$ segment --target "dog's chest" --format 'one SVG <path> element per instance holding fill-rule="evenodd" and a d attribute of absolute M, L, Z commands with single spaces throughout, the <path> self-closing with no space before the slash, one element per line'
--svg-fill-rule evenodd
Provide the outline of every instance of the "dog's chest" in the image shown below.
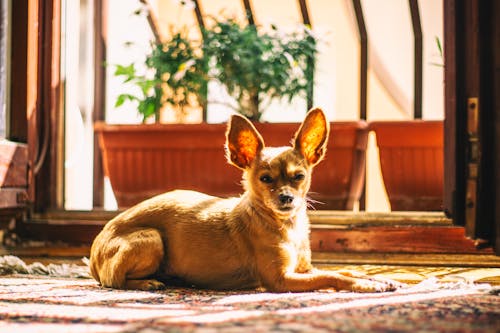
<path fill-rule="evenodd" d="M 292 228 L 287 229 L 283 236 L 282 242 L 280 244 L 281 251 L 281 255 L 283 259 L 283 263 L 286 267 L 286 271 L 291 272 L 297 271 L 298 267 L 304 265 L 303 261 L 308 258 L 309 251 L 308 242 L 308 234 L 309 234 L 307 226 L 299 225 Z"/>

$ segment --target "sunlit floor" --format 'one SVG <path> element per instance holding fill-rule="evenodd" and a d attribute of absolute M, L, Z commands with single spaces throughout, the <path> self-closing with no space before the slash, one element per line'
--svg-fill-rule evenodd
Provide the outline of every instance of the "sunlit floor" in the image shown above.
<path fill-rule="evenodd" d="M 486 283 L 493 285 L 500 285 L 500 257 L 490 256 L 477 256 L 478 260 L 476 265 L 461 264 L 456 262 L 455 256 L 449 255 L 441 255 L 442 261 L 439 263 L 435 256 L 420 256 L 420 264 L 416 264 L 417 260 L 413 259 L 406 259 L 407 264 L 395 264 L 395 260 L 387 264 L 373 263 L 377 257 L 372 257 L 365 255 L 366 263 L 362 263 L 363 256 L 352 254 L 343 254 L 343 257 L 335 256 L 336 262 L 331 260 L 319 259 L 314 263 L 317 268 L 332 270 L 353 270 L 363 272 L 369 275 L 378 275 L 410 284 L 416 284 L 430 278 L 436 278 L 443 282 L 463 282 Z M 28 264 L 39 262 L 45 265 L 52 264 L 62 264 L 85 265 L 80 258 L 63 258 L 31 257 L 21 257 Z M 360 262 L 356 264 L 348 263 L 347 264 L 341 263 L 339 258 L 353 258 Z M 399 262 L 403 261 L 407 258 L 413 258 L 408 255 L 401 255 Z M 458 255 L 459 258 L 465 258 L 471 261 L 470 257 Z M 313 255 L 313 257 L 321 257 L 318 255 Z M 429 264 L 421 264 L 426 261 Z M 421 258 L 428 258 L 427 261 Z"/>
<path fill-rule="evenodd" d="M 500 284 L 500 268 L 417 266 L 359 265 L 319 265 L 324 269 L 351 269 L 398 279 L 410 284 L 394 292 L 364 294 L 329 290 L 298 293 L 271 293 L 253 290 L 243 291 L 215 291 L 186 288 L 168 288 L 162 291 L 148 292 L 109 289 L 100 287 L 95 280 L 87 278 L 62 278 L 21 274 L 0 276 L 0 332 L 136 332 L 145 333 L 176 332 L 180 333 L 209 332 L 372 332 L 497 332 L 500 324 L 500 288 L 485 284 Z M 43 258 L 44 265 L 57 262 L 59 266 L 75 264 L 86 269 L 80 261 Z"/>
<path fill-rule="evenodd" d="M 483 283 L 487 283 L 493 285 L 500 285 L 500 268 L 468 267 L 451 267 L 429 266 L 404 266 L 382 265 L 324 265 L 316 265 L 320 267 L 333 270 L 342 269 L 355 270 L 364 272 L 370 275 L 379 275 L 410 284 L 415 284 L 430 278 L 436 278 L 443 282 L 458 282 L 462 281 L 466 282 Z"/>

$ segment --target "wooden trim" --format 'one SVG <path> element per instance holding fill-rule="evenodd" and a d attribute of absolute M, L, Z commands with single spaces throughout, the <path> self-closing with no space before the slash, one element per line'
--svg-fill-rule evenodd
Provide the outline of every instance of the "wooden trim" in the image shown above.
<path fill-rule="evenodd" d="M 94 7 L 94 83 L 93 122 L 105 120 L 106 77 L 106 70 L 105 65 L 107 57 L 106 55 L 107 45 L 107 28 L 108 6 L 108 0 L 95 0 Z M 99 148 L 98 137 L 94 133 L 93 164 L 93 208 L 99 208 L 104 206 L 104 175 L 101 152 Z"/>
<path fill-rule="evenodd" d="M 414 119 L 422 119 L 422 96 L 423 74 L 423 55 L 422 32 L 419 8 L 418 4 L 418 0 L 409 0 L 410 11 L 411 15 L 413 32 L 414 36 Z"/>
<path fill-rule="evenodd" d="M 360 101 L 359 110 L 359 118 L 363 120 L 367 120 L 367 100 L 368 82 L 367 78 L 368 72 L 368 38 L 363 12 L 362 5 L 360 0 L 352 0 L 352 2 L 355 13 L 357 23 L 360 42 L 360 90 L 359 103 Z"/>

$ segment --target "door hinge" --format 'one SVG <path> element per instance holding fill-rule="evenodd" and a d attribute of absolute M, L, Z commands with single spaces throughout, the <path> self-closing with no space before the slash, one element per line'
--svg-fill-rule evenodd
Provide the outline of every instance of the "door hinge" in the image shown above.
<path fill-rule="evenodd" d="M 467 99 L 467 175 L 466 196 L 465 219 L 465 223 L 466 235 L 474 239 L 474 232 L 476 223 L 477 201 L 477 185 L 480 162 L 481 149 L 478 132 L 479 132 L 479 99 L 476 97 L 472 97 Z"/>

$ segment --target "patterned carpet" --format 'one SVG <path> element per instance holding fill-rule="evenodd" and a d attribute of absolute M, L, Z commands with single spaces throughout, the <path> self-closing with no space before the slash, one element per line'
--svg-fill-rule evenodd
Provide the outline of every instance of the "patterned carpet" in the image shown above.
<path fill-rule="evenodd" d="M 421 282 L 392 293 L 362 294 L 326 290 L 306 293 L 269 293 L 260 291 L 228 292 L 187 289 L 169 289 L 159 292 L 119 291 L 102 288 L 93 280 L 85 278 L 85 267 L 70 265 L 26 265 L 16 270 L 28 269 L 22 274 L 14 274 L 0 268 L 0 321 L 0 332 L 51 332 L 139 332 L 143 333 L 166 332 L 500 332 L 500 290 L 497 286 L 473 281 L 491 279 L 499 275 L 500 269 L 487 269 L 464 276 L 465 270 L 440 268 L 432 274 L 429 269 L 409 274 L 410 269 L 378 266 L 356 266 L 360 270 L 385 276 L 400 276 L 417 283 L 415 276 L 419 276 Z M 46 275 L 77 276 L 69 278 L 53 277 Z"/>

